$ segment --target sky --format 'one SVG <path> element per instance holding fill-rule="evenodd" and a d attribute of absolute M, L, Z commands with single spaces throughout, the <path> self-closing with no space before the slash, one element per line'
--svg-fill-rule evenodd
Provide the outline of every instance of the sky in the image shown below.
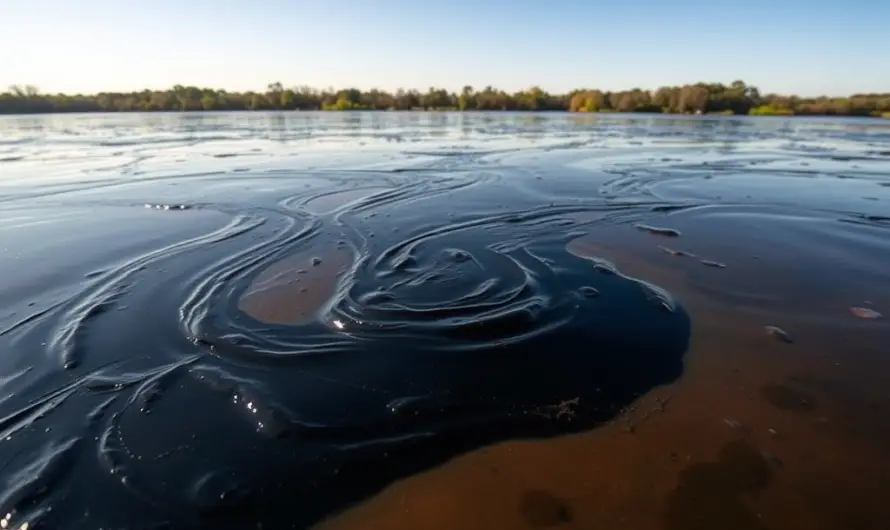
<path fill-rule="evenodd" d="M 86 93 L 168 88 L 177 84 L 238 90 L 262 90 L 275 80 L 287 86 L 378 88 L 382 89 L 443 87 L 455 91 L 468 84 L 478 88 L 491 85 L 511 92 L 536 85 L 555 93 L 583 87 L 616 90 L 677 85 L 700 81 L 731 83 L 738 78 L 767 92 L 814 95 L 845 95 L 857 92 L 890 92 L 890 0 L 877 0 L 531 0 L 0 0 L 0 91 L 13 84 L 34 85 L 44 92 Z"/>

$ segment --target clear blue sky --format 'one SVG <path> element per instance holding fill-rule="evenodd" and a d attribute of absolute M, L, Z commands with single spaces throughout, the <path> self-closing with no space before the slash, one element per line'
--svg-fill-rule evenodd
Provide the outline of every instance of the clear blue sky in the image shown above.
<path fill-rule="evenodd" d="M 610 89 L 647 88 L 705 80 L 728 82 L 740 78 L 764 91 L 810 95 L 890 90 L 890 0 L 446 0 L 91 0 L 0 0 L 0 88 L 13 84 L 34 84 L 44 91 L 87 92 L 169 87 L 175 84 L 208 86 L 233 90 L 262 89 L 271 81 L 300 85 L 394 89 L 398 87 L 459 89 L 464 83 L 479 87 L 490 84 L 511 91 L 537 84 L 553 92 L 579 87 Z"/>

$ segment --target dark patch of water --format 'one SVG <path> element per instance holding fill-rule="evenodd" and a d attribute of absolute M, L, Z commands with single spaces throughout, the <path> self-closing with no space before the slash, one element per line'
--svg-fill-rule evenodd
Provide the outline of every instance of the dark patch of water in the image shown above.
<path fill-rule="evenodd" d="M 773 470 L 762 454 L 748 443 L 742 440 L 728 443 L 724 446 L 715 462 L 696 463 L 683 470 L 680 476 L 680 484 L 668 500 L 665 522 L 667 528 L 673 530 L 687 529 L 691 530 L 712 528 L 715 524 L 723 528 L 745 530 L 769 528 L 745 502 L 746 497 L 755 495 L 772 480 Z"/>

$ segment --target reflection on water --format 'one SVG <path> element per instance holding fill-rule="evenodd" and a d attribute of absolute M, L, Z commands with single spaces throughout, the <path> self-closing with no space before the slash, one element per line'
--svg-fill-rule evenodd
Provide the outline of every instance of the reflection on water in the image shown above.
<path fill-rule="evenodd" d="M 0 196 L 3 287 L 0 291 L 0 473 L 5 527 L 137 527 L 164 524 L 174 528 L 324 527 L 347 528 L 780 528 L 879 528 L 889 523 L 890 463 L 883 450 L 890 441 L 887 341 L 890 330 L 890 238 L 890 126 L 880 121 L 425 113 L 201 114 L 0 118 Z"/>

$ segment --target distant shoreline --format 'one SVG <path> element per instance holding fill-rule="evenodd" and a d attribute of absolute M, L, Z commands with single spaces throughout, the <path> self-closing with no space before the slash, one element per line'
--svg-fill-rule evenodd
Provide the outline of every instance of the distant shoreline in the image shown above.
<path fill-rule="evenodd" d="M 425 92 L 401 89 L 393 93 L 379 90 L 331 89 L 320 90 L 309 87 L 286 88 L 280 83 L 269 84 L 264 91 L 232 92 L 222 90 L 178 85 L 166 90 L 146 90 L 131 92 L 109 92 L 87 95 L 43 94 L 34 86 L 15 86 L 0 94 L 0 115 L 17 115 L 108 112 L 174 112 L 304 110 L 309 111 L 556 111 L 600 113 L 705 114 L 776 116 L 825 116 L 890 118 L 890 93 L 855 94 L 847 97 L 826 96 L 807 98 L 792 95 L 762 94 L 758 88 L 738 80 L 728 85 L 720 83 L 700 83 L 649 90 L 604 91 L 593 89 L 578 89 L 562 94 L 551 94 L 535 86 L 520 92 L 510 93 L 490 87 L 479 90 L 467 85 L 458 93 L 432 87 Z"/>
<path fill-rule="evenodd" d="M 607 116 L 611 115 L 634 116 L 658 116 L 713 117 L 722 116 L 745 117 L 802 118 L 862 118 L 868 120 L 890 119 L 890 113 L 883 115 L 835 114 L 764 114 L 752 113 L 747 114 L 715 113 L 680 113 L 649 111 L 621 111 L 594 112 L 561 110 L 533 110 L 511 109 L 502 110 L 456 109 L 421 109 L 351 109 L 347 110 L 303 109 L 263 109 L 189 110 L 164 109 L 154 110 L 64 110 L 21 112 L 0 112 L 0 118 L 6 117 L 82 115 L 87 114 L 115 114 L 122 115 L 149 114 L 153 115 L 176 114 L 206 115 L 211 114 L 228 114 L 233 113 L 244 114 L 279 113 L 323 113 L 327 114 L 372 113 L 376 114 L 395 113 L 461 114 L 492 113 L 496 114 L 507 113 L 569 115 L 592 115 Z"/>

